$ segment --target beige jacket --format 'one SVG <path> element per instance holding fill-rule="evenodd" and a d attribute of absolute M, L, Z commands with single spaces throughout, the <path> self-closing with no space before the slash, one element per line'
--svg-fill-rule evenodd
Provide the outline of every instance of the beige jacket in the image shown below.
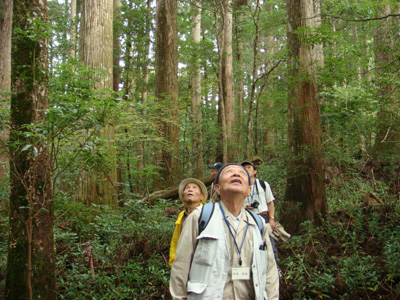
<path fill-rule="evenodd" d="M 196 209 L 187 219 L 183 228 L 176 250 L 176 258 L 171 271 L 170 286 L 170 290 L 173 300 L 187 299 L 187 285 L 192 258 L 197 245 L 196 240 L 198 233 L 198 220 L 201 213 Z M 239 255 L 231 235 L 224 221 L 223 222 L 226 239 L 228 244 L 230 263 L 228 274 L 223 290 L 223 299 L 252 300 L 255 298 L 255 294 L 252 279 L 248 280 L 232 281 L 231 272 L 231 266 L 238 266 Z M 266 277 L 266 292 L 268 296 L 268 300 L 275 300 L 279 298 L 279 279 L 276 264 L 268 235 L 271 231 L 269 224 L 265 224 L 263 234 L 263 239 L 267 245 L 268 257 L 268 267 Z M 239 246 L 242 242 L 245 235 L 247 220 L 246 216 L 247 214 L 249 224 L 256 226 L 254 219 L 243 209 L 237 230 L 234 229 L 234 225 L 232 217 L 227 210 L 225 206 L 221 203 L 227 219 L 235 236 L 235 238 Z M 253 261 L 253 230 L 248 230 L 246 235 L 241 254 L 242 262 L 242 266 L 252 266 Z"/>
<path fill-rule="evenodd" d="M 292 236 L 290 234 L 286 232 L 283 226 L 278 222 L 276 222 L 276 226 L 272 233 L 269 235 L 272 236 L 276 241 L 280 241 L 285 242 Z"/>

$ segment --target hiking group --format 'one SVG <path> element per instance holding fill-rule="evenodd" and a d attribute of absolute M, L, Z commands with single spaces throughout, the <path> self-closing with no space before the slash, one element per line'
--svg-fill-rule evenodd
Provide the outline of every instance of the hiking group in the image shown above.
<path fill-rule="evenodd" d="M 182 181 L 179 186 L 179 196 L 184 205 L 184 209 L 179 215 L 175 224 L 175 228 L 171 242 L 169 263 L 171 267 L 170 288 L 172 299 L 235 299 L 246 300 L 255 299 L 259 300 L 279 298 L 279 272 L 277 253 L 275 246 L 275 239 L 286 240 L 289 236 L 275 219 L 274 198 L 270 187 L 267 182 L 256 179 L 257 170 L 255 165 L 248 160 L 239 164 L 234 163 L 224 164 L 218 162 L 209 167 L 214 180 L 209 191 L 202 182 L 194 178 L 188 178 Z"/>

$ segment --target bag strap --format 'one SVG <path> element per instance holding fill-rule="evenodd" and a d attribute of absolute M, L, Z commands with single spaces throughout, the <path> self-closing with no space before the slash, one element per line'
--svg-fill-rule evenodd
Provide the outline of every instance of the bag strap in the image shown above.
<path fill-rule="evenodd" d="M 266 186 L 265 181 L 261 180 L 259 180 L 259 182 L 261 186 L 264 190 L 265 192 L 266 190 Z"/>
<path fill-rule="evenodd" d="M 257 225 L 260 231 L 261 236 L 263 235 L 263 231 L 264 225 L 263 220 L 262 222 L 261 217 L 254 212 L 248 209 L 245 210 L 250 213 L 250 214 L 253 218 Z"/>
<path fill-rule="evenodd" d="M 207 226 L 209 222 L 214 211 L 214 207 L 215 203 L 205 203 L 207 204 L 203 205 L 201 213 L 198 222 L 198 235 L 200 235 L 204 230 Z M 257 225 L 259 229 L 261 236 L 263 235 L 263 230 L 264 224 L 260 217 L 257 214 L 250 210 L 246 209 L 246 211 L 250 213 Z"/>
<path fill-rule="evenodd" d="M 212 202 L 203 205 L 200 216 L 198 222 L 198 235 L 200 235 L 202 231 L 206 228 L 209 222 L 214 211 L 214 203 Z"/>

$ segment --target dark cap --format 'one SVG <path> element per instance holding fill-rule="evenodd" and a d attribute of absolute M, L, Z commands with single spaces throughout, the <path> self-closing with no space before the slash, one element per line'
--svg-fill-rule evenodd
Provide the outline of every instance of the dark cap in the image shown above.
<path fill-rule="evenodd" d="M 228 166 L 233 165 L 239 166 L 243 168 L 246 171 L 248 178 L 249 185 L 251 185 L 251 183 L 250 176 L 248 172 L 244 167 L 243 165 L 235 163 L 229 163 L 224 165 L 222 165 L 224 166 L 220 168 L 218 172 L 214 181 L 214 185 L 219 183 L 220 174 L 221 174 L 223 169 Z"/>
<path fill-rule="evenodd" d="M 244 161 L 240 164 L 243 166 L 247 165 L 251 165 L 254 169 L 255 170 L 256 170 L 256 166 L 254 165 L 255 164 L 249 161 Z"/>
<path fill-rule="evenodd" d="M 223 165 L 221 162 L 217 162 L 213 165 L 208 165 L 208 168 L 213 169 L 219 170 Z"/>

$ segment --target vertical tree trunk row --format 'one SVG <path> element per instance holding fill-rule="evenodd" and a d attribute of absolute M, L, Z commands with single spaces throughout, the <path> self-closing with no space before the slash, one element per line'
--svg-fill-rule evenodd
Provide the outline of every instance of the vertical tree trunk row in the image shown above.
<path fill-rule="evenodd" d="M 11 187 L 10 202 L 10 229 L 8 253 L 5 299 L 56 299 L 55 261 L 53 223 L 53 190 L 49 156 L 45 137 L 26 135 L 30 130 L 27 125 L 36 125 L 45 119 L 45 111 L 49 106 L 48 67 L 48 41 L 41 36 L 33 34 L 39 29 L 34 27 L 44 25 L 47 21 L 47 1 L 34 0 L 30 1 L 15 0 L 13 11 L 13 29 L 19 28 L 28 35 L 22 35 L 14 30 L 12 49 L 12 74 L 11 119 L 10 150 L 12 154 L 10 160 L 10 183 Z M 31 18 L 38 18 L 40 22 L 31 22 Z"/>
<path fill-rule="evenodd" d="M 177 1 L 157 0 L 156 13 L 156 49 L 155 96 L 158 100 L 164 109 L 161 116 L 161 123 L 163 135 L 166 139 L 168 145 L 162 149 L 161 160 L 161 164 L 163 168 L 163 177 L 167 183 L 172 184 L 181 179 L 182 173 L 182 168 L 180 164 L 179 133 L 178 94 L 178 57 L 177 12 Z"/>
<path fill-rule="evenodd" d="M 12 0 L 4 0 L 4 15 L 0 22 L 0 99 L 2 108 L 9 108 L 9 100 L 8 94 L 11 88 L 11 40 L 12 16 L 13 4 Z M 3 142 L 0 144 L 0 180 L 4 180 L 7 175 L 9 170 L 8 165 L 8 158 L 7 151 L 5 148 L 5 142 L 8 137 L 8 129 L 5 125 L 1 129 L 0 138 Z"/>
<path fill-rule="evenodd" d="M 232 41 L 232 33 L 233 27 L 232 22 L 233 18 L 232 7 L 232 0 L 222 0 L 221 16 L 223 33 L 221 72 L 222 94 L 222 98 L 224 102 L 225 117 L 226 137 L 225 141 L 226 145 L 223 147 L 227 148 L 226 153 L 224 156 L 224 162 L 232 162 L 233 158 L 232 151 L 233 125 L 235 122 L 234 106 L 233 73 L 233 64 Z"/>
<path fill-rule="evenodd" d="M 195 44 L 193 65 L 191 75 L 191 84 L 192 88 L 191 92 L 192 104 L 193 128 L 192 147 L 192 152 L 194 164 L 194 171 L 193 173 L 196 178 L 201 178 L 203 175 L 203 152 L 202 129 L 202 113 L 201 90 L 201 73 L 199 53 L 198 49 L 196 49 L 200 43 L 201 33 L 201 10 L 199 1 L 194 1 L 192 5 L 192 36 Z"/>
<path fill-rule="evenodd" d="M 79 51 L 81 60 L 88 66 L 94 69 L 101 69 L 105 72 L 101 79 L 97 84 L 97 89 L 108 89 L 111 91 L 113 87 L 113 1 L 103 0 L 86 0 L 82 2 L 82 12 L 80 28 L 80 46 Z M 101 137 L 107 141 L 106 150 L 111 158 L 113 167 L 109 170 L 99 170 L 95 176 L 87 174 L 88 179 L 83 181 L 82 194 L 83 200 L 89 203 L 107 204 L 113 206 L 117 203 L 118 190 L 117 185 L 116 154 L 114 137 L 115 135 L 115 130 L 109 123 L 101 131 Z"/>
<path fill-rule="evenodd" d="M 295 232 L 299 230 L 300 223 L 309 220 L 319 221 L 318 214 L 325 215 L 327 211 L 327 202 L 324 181 L 324 174 L 321 144 L 322 132 L 319 114 L 319 105 L 317 85 L 315 78 L 315 67 L 314 63 L 315 55 L 312 46 L 306 43 L 304 37 L 295 31 L 301 27 L 313 27 L 313 0 L 287 0 L 288 26 L 287 30 L 289 58 L 288 66 L 289 70 L 288 105 L 288 135 L 289 157 L 287 172 L 287 184 L 285 198 L 288 209 L 282 220 L 290 231 Z"/>

